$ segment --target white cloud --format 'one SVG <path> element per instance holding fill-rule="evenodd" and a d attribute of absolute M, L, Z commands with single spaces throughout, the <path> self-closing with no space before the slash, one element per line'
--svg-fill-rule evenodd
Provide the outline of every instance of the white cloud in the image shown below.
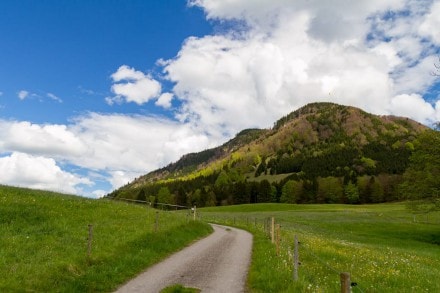
<path fill-rule="evenodd" d="M 105 100 L 107 104 L 111 106 L 115 104 L 119 104 L 119 105 L 123 103 L 124 101 L 123 97 L 119 96 L 116 96 L 112 97 L 106 97 Z"/>
<path fill-rule="evenodd" d="M 174 97 L 172 93 L 163 93 L 158 99 L 155 104 L 155 105 L 160 106 L 166 109 L 170 108 L 172 104 L 171 102 L 173 98 Z"/>
<path fill-rule="evenodd" d="M 86 155 L 72 158 L 74 164 L 84 167 L 96 169 L 117 170 L 136 173 L 153 170 L 177 159 L 182 155 L 196 148 L 201 150 L 209 145 L 209 141 L 205 134 L 201 133 L 187 124 L 180 124 L 176 122 L 156 117 L 117 115 L 104 115 L 92 113 L 87 116 L 77 118 L 74 125 L 69 128 L 88 148 Z"/>
<path fill-rule="evenodd" d="M 436 116 L 435 114 L 435 120 L 433 121 L 438 122 L 440 121 L 440 96 L 435 105 Z"/>
<path fill-rule="evenodd" d="M 22 100 L 23 100 L 29 96 L 29 92 L 25 90 L 22 90 L 17 93 L 19 99 Z"/>
<path fill-rule="evenodd" d="M 33 156 L 49 157 L 56 160 L 92 170 L 99 170 L 110 174 L 110 182 L 114 188 L 120 187 L 120 184 L 126 184 L 128 180 L 163 166 L 179 158 L 186 153 L 204 149 L 217 145 L 223 137 L 209 139 L 202 129 L 198 130 L 189 124 L 184 124 L 157 117 L 133 116 L 113 114 L 104 115 L 91 112 L 88 116 L 77 117 L 71 125 L 41 125 L 28 122 L 8 121 L 0 121 L 0 154 L 14 152 L 27 154 Z"/>
<path fill-rule="evenodd" d="M 57 191 L 67 193 L 78 193 L 77 186 L 80 185 L 92 185 L 91 181 L 78 175 L 63 171 L 61 169 L 56 163 L 54 159 L 40 156 L 34 156 L 18 152 L 14 152 L 8 156 L 0 157 L 0 175 L 1 173 L 0 182 L 2 184 L 20 186 L 25 186 L 31 188 Z"/>
<path fill-rule="evenodd" d="M 92 197 L 97 198 L 101 198 L 105 196 L 107 193 L 108 195 L 108 191 L 102 190 L 96 190 L 92 192 Z"/>
<path fill-rule="evenodd" d="M 52 93 L 47 93 L 47 97 L 51 98 L 51 99 L 60 103 L 62 103 L 62 99 Z"/>
<path fill-rule="evenodd" d="M 24 121 L 19 122 L 15 121 L 8 121 L 0 120 L 0 152 L 11 152 L 15 151 L 38 155 L 49 156 L 62 159 L 63 158 L 80 157 L 86 154 L 87 147 L 81 139 L 76 136 L 76 134 L 69 130 L 67 126 L 63 125 L 55 125 L 51 124 L 45 125 L 34 124 Z"/>
<path fill-rule="evenodd" d="M 123 100 L 127 102 L 134 102 L 140 105 L 146 103 L 150 100 L 158 97 L 161 92 L 161 84 L 150 76 L 125 65 L 122 65 L 111 77 L 114 83 L 111 89 L 116 96 L 112 98 L 106 98 L 107 103 L 111 105 L 116 102 L 117 103 Z"/>
<path fill-rule="evenodd" d="M 394 114 L 402 116 L 411 118 L 429 125 L 430 121 L 426 117 L 435 117 L 436 111 L 434 107 L 430 104 L 425 101 L 420 95 L 416 94 L 406 95 L 408 94 L 404 94 L 396 96 L 392 99 L 391 104 Z"/>
<path fill-rule="evenodd" d="M 429 12 L 426 16 L 419 28 L 419 32 L 423 35 L 430 37 L 434 43 L 435 42 L 438 45 L 440 45 L 440 29 L 439 31 L 440 23 L 440 1 L 434 1 Z"/>
<path fill-rule="evenodd" d="M 205 127 L 208 133 L 232 135 L 246 127 L 266 127 L 281 116 L 288 113 L 309 102 L 328 101 L 355 106 L 377 114 L 398 114 L 403 110 L 396 102 L 395 96 L 421 94 L 433 84 L 434 78 L 428 74 L 432 71 L 433 51 L 432 46 L 419 32 L 419 27 L 426 23 L 434 23 L 430 15 L 435 15 L 437 4 L 431 6 L 430 2 L 392 1 L 339 1 L 241 0 L 233 1 L 211 0 L 193 0 L 189 4 L 199 6 L 205 10 L 208 18 L 221 21 L 234 20 L 242 24 L 239 31 L 220 33 L 216 35 L 187 39 L 176 58 L 161 62 L 168 79 L 175 83 L 174 95 L 184 103 L 177 118 Z M 433 120 L 434 112 L 425 110 L 413 116 L 422 122 Z"/>

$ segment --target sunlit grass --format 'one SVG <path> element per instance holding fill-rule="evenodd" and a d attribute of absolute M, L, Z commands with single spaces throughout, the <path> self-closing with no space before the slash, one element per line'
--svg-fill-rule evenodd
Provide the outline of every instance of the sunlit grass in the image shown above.
<path fill-rule="evenodd" d="M 433 213 L 429 215 L 413 215 L 406 209 L 404 204 L 361 205 L 357 206 L 345 205 L 247 205 L 231 207 L 200 209 L 205 220 L 239 226 L 252 231 L 255 237 L 253 258 L 249 279 L 249 287 L 252 292 L 340 292 L 339 272 L 350 272 L 352 281 L 358 284 L 352 288 L 353 292 L 440 292 L 440 284 L 437 279 L 440 274 L 440 213 Z M 275 246 L 271 244 L 268 236 L 264 230 L 264 220 L 273 216 L 281 226 L 282 235 L 280 255 L 276 255 Z M 295 283 L 292 276 L 293 238 L 296 234 L 300 242 L 299 253 L 300 257 L 299 280 Z"/>
<path fill-rule="evenodd" d="M 106 292 L 111 291 L 153 263 L 188 244 L 195 239 L 207 234 L 212 230 L 208 225 L 193 221 L 184 213 L 158 211 L 143 205 L 136 205 L 106 200 L 96 200 L 32 190 L 0 186 L 0 292 L 22 292 L 26 291 L 49 292 Z M 87 255 L 89 224 L 93 225 L 93 235 L 91 255 Z M 156 233 L 155 228 L 156 215 L 159 219 Z"/>

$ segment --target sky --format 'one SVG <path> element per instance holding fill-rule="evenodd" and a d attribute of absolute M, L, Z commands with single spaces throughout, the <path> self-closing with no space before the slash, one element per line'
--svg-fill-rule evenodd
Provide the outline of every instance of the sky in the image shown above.
<path fill-rule="evenodd" d="M 440 64 L 440 0 L 187 0 L 146 1 L 142 0 L 1 0 L 0 5 L 0 184 L 50 190 L 98 198 L 142 175 L 175 161 L 185 154 L 219 146 L 245 128 L 269 128 L 281 117 L 311 102 L 332 102 L 358 107 L 373 114 L 409 117 L 429 126 L 440 119 L 440 79 L 435 64 Z"/>

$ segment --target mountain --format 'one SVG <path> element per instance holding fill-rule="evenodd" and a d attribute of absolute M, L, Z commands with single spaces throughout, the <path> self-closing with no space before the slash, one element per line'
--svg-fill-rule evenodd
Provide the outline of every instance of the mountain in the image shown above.
<path fill-rule="evenodd" d="M 108 196 L 141 199 L 187 205 L 191 204 L 208 205 L 262 202 L 349 202 L 353 203 L 390 201 L 396 199 L 396 187 L 409 162 L 409 157 L 414 147 L 413 142 L 427 127 L 408 118 L 389 116 L 377 116 L 357 108 L 329 103 L 313 103 L 305 106 L 276 121 L 271 129 L 249 129 L 241 131 L 236 137 L 219 147 L 185 155 L 176 162 L 140 177 L 127 185 L 113 192 Z"/>

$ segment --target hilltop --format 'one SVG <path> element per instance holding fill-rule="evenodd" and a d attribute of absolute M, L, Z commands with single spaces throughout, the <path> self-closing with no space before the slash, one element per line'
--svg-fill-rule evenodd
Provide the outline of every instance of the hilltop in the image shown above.
<path fill-rule="evenodd" d="M 395 189 L 408 164 L 414 141 L 427 127 L 408 118 L 391 116 L 380 116 L 371 114 L 357 108 L 330 103 L 313 103 L 305 106 L 276 121 L 271 129 L 249 129 L 241 131 L 237 136 L 219 147 L 185 155 L 176 162 L 140 177 L 127 185 L 113 192 L 108 196 L 141 199 L 182 204 L 214 205 L 243 203 L 272 202 L 308 203 L 313 202 L 347 202 L 354 203 L 391 201 L 396 199 Z"/>

